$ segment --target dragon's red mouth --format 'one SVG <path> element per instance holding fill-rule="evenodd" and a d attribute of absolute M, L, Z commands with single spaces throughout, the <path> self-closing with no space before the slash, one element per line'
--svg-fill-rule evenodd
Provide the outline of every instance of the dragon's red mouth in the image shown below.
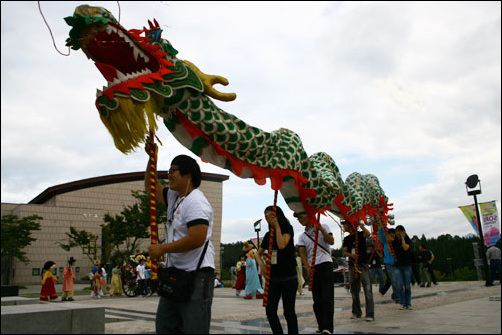
<path fill-rule="evenodd" d="M 113 96 L 113 92 L 117 91 L 128 93 L 127 87 L 139 88 L 138 82 L 151 82 L 151 79 L 139 80 L 140 77 L 162 72 L 162 67 L 154 54 L 142 46 L 139 41 L 127 31 L 120 27 L 112 24 L 108 24 L 98 28 L 93 31 L 85 44 L 81 47 L 88 57 L 95 61 L 97 67 L 108 82 L 103 93 L 110 98 Z"/>

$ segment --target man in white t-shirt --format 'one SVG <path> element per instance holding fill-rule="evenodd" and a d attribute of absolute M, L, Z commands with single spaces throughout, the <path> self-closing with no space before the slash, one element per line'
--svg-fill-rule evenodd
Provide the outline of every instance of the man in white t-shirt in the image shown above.
<path fill-rule="evenodd" d="M 300 214 L 294 213 L 298 220 L 305 228 L 305 232 L 300 235 L 298 243 L 300 255 L 307 272 L 309 278 L 313 276 L 312 298 L 314 302 L 313 307 L 318 325 L 318 331 L 333 333 L 334 329 L 334 282 L 333 265 L 330 246 L 334 244 L 334 238 L 327 224 L 313 225 L 306 214 Z M 313 258 L 314 250 L 316 229 L 318 229 L 318 239 L 315 262 L 315 269 L 311 268 Z"/>
<path fill-rule="evenodd" d="M 138 294 L 145 296 L 148 294 L 147 290 L 147 286 L 145 273 L 146 271 L 145 264 L 145 260 L 141 259 L 139 264 L 137 265 L 136 269 L 138 284 Z"/>
<path fill-rule="evenodd" d="M 167 253 L 167 266 L 193 272 L 195 280 L 194 290 L 190 300 L 183 302 L 175 302 L 161 296 L 159 302 L 156 318 L 156 332 L 160 334 L 167 333 L 175 333 L 198 334 L 209 333 L 215 274 L 214 255 L 214 247 L 211 241 L 213 222 L 213 209 L 204 195 L 198 188 L 201 182 L 201 172 L 198 163 L 191 157 L 184 155 L 174 157 L 168 172 L 169 188 L 165 188 L 157 182 L 156 189 L 157 200 L 167 205 L 167 211 L 168 221 L 166 227 L 168 232 L 165 244 L 158 244 L 149 246 L 149 253 L 152 258 L 158 258 Z M 145 176 L 145 187 L 148 191 L 148 172 Z M 146 151 L 150 154 L 152 149 L 147 143 Z M 203 250 L 207 242 L 207 250 Z M 199 259 L 201 263 L 197 271 Z"/>
<path fill-rule="evenodd" d="M 499 281 L 502 285 L 501 263 L 501 250 L 497 247 L 494 245 L 492 246 L 491 246 L 487 249 L 486 256 L 489 261 L 490 272 L 489 273 L 489 280 L 486 281 L 486 286 L 492 286 L 497 273 L 499 277 Z"/>

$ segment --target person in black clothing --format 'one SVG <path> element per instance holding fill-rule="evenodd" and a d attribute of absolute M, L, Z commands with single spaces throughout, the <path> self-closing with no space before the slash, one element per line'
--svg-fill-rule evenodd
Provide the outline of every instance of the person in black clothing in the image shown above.
<path fill-rule="evenodd" d="M 344 230 L 350 234 L 343 239 L 343 245 L 344 255 L 349 258 L 349 274 L 350 290 L 352 297 L 352 319 L 361 318 L 362 314 L 359 296 L 360 288 L 362 283 L 365 296 L 366 308 L 366 321 L 374 321 L 374 305 L 372 287 L 370 279 L 366 240 L 371 235 L 364 225 L 357 222 L 355 224 L 361 226 L 362 231 L 357 231 L 349 221 L 342 221 Z"/>
<path fill-rule="evenodd" d="M 414 285 L 416 284 L 421 286 L 422 282 L 420 274 L 420 261 L 419 252 L 413 249 L 410 250 L 411 256 L 411 261 L 412 271 L 411 284 Z"/>
<path fill-rule="evenodd" d="M 298 279 L 296 269 L 297 262 L 296 261 L 294 243 L 294 231 L 292 226 L 280 207 L 269 206 L 265 210 L 265 217 L 269 225 L 269 232 L 266 233 L 259 249 L 255 257 L 261 269 L 262 274 L 266 274 L 266 266 L 261 257 L 265 251 L 269 249 L 270 232 L 270 228 L 274 226 L 274 236 L 272 250 L 272 254 L 267 256 L 271 264 L 270 281 L 268 295 L 268 303 L 266 309 L 266 313 L 271 329 L 274 334 L 283 334 L 283 330 L 279 318 L 277 314 L 279 301 L 282 297 L 284 313 L 287 324 L 289 334 L 298 334 L 298 323 L 295 309 L 296 293 L 298 286 Z"/>
<path fill-rule="evenodd" d="M 370 244 L 369 247 L 369 256 L 368 261 L 370 269 L 370 276 L 371 282 L 373 285 L 375 278 L 375 276 L 378 276 L 379 282 L 379 292 L 383 290 L 384 284 L 383 275 L 383 271 L 381 266 L 381 262 L 382 254 L 375 246 L 374 244 Z"/>
<path fill-rule="evenodd" d="M 396 282 L 401 305 L 401 309 L 409 310 L 412 309 L 411 304 L 411 296 L 412 256 L 410 250 L 410 239 L 407 235 L 404 226 L 400 225 L 395 228 L 396 234 L 396 238 L 392 243 L 393 248 L 397 259 L 395 266 Z"/>
<path fill-rule="evenodd" d="M 428 265 L 429 272 L 431 279 L 431 280 L 434 285 L 438 285 L 437 281 L 433 268 L 433 263 L 435 259 L 434 253 L 429 249 L 427 249 L 431 256 L 431 258 L 429 262 L 429 267 Z"/>
<path fill-rule="evenodd" d="M 429 269 L 430 265 L 430 260 L 432 259 L 432 255 L 429 250 L 428 251 L 425 245 L 426 244 L 420 244 L 419 247 L 419 262 L 422 281 L 422 283 L 419 287 L 425 287 L 425 283 L 427 282 L 427 287 L 431 287 L 431 278 Z"/>

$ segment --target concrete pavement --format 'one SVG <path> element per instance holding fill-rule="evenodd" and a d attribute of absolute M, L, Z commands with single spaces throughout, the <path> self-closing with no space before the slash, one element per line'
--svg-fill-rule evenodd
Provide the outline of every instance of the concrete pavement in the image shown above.
<path fill-rule="evenodd" d="M 367 322 L 362 319 L 351 320 L 351 295 L 344 287 L 336 286 L 335 291 L 335 333 L 359 334 L 363 333 L 414 334 L 434 334 L 438 333 L 455 334 L 501 334 L 501 296 L 500 285 L 485 288 L 484 282 L 442 282 L 437 286 L 429 288 L 412 287 L 412 304 L 414 309 L 410 311 L 402 310 L 390 300 L 390 293 L 383 297 L 374 293 L 375 305 L 375 322 Z M 155 333 L 155 316 L 159 297 L 107 297 L 100 299 L 92 299 L 90 294 L 77 295 L 74 302 L 52 302 L 48 304 L 84 304 L 105 307 L 105 334 L 142 334 Z M 235 296 L 235 290 L 228 288 L 217 288 L 214 295 L 212 313 L 211 334 L 271 334 L 261 300 L 245 300 Z M 312 309 L 312 300 L 311 293 L 305 290 L 305 295 L 297 296 L 296 309 L 301 334 L 312 334 L 318 329 Z M 21 296 L 34 292 L 39 292 L 40 286 L 31 286 L 20 291 Z M 286 333 L 287 329 L 280 306 L 279 312 Z M 89 285 L 77 285 L 77 291 Z M 361 292 L 361 300 L 364 305 L 364 296 Z M 56 285 L 57 291 L 62 290 Z M 372 287 L 377 292 L 376 286 Z"/>

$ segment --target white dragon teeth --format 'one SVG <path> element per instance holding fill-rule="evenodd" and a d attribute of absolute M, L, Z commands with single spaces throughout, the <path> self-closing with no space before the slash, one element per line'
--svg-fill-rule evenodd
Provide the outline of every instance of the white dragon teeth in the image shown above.
<path fill-rule="evenodd" d="M 139 53 L 139 50 L 136 48 L 134 48 L 133 51 L 133 55 L 136 62 L 137 62 L 138 57 Z"/>
<path fill-rule="evenodd" d="M 133 49 L 133 55 L 136 62 L 137 62 L 138 58 L 138 56 L 140 56 L 144 59 L 145 63 L 148 63 L 149 61 L 149 57 L 144 54 L 141 50 L 135 47 L 135 45 L 131 45 L 131 46 Z"/>
<path fill-rule="evenodd" d="M 136 48 L 135 44 L 131 45 L 133 48 L 133 52 L 136 62 L 137 60 L 138 55 L 142 57 L 144 59 L 145 63 L 148 63 L 149 61 L 149 57 L 143 53 L 140 49 Z"/>
<path fill-rule="evenodd" d="M 115 27 L 107 25 L 105 29 L 106 33 L 109 35 L 113 32 L 113 33 L 117 33 L 117 29 Z"/>
<path fill-rule="evenodd" d="M 113 26 L 107 25 L 105 28 L 106 34 L 110 35 L 113 33 L 117 34 L 118 36 L 132 48 L 133 48 L 133 55 L 136 62 L 138 61 L 138 56 L 139 56 L 144 59 L 145 63 L 148 63 L 150 59 L 149 58 L 141 49 L 137 48 L 135 41 L 133 40 L 126 34 L 121 30 L 120 30 Z"/>
<path fill-rule="evenodd" d="M 123 30 L 118 30 L 117 32 L 119 36 L 120 37 L 127 40 L 129 38 L 121 31 Z"/>
<path fill-rule="evenodd" d="M 113 33 L 117 34 L 124 42 L 128 43 L 131 48 L 133 48 L 133 56 L 136 62 L 138 61 L 138 57 L 141 57 L 145 63 L 148 63 L 150 59 L 142 50 L 137 47 L 135 42 L 126 34 L 121 30 L 113 26 L 107 25 L 105 29 L 106 32 L 109 36 Z M 111 87 L 120 83 L 143 75 L 152 73 L 149 69 L 145 68 L 143 70 L 125 74 L 118 70 L 116 70 L 116 78 L 112 82 L 108 81 L 108 85 L 103 87 L 103 92 Z M 98 93 L 102 93 L 98 88 Z"/>
<path fill-rule="evenodd" d="M 125 74 L 118 70 L 116 70 L 117 72 L 117 78 L 114 79 L 113 82 L 108 82 L 108 86 L 103 86 L 103 91 L 111 87 L 120 83 L 140 76 L 146 74 L 148 74 L 153 73 L 148 69 L 143 69 L 143 70 L 131 73 Z"/>

